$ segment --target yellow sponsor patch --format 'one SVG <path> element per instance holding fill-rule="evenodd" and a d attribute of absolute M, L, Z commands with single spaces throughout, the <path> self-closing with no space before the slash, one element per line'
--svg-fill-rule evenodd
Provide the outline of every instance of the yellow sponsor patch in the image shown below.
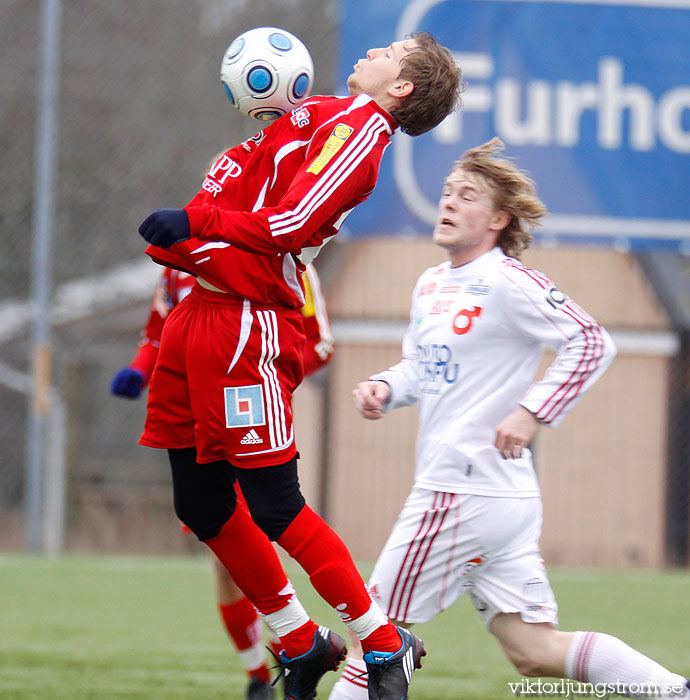
<path fill-rule="evenodd" d="M 320 173 L 327 164 L 340 149 L 353 132 L 353 128 L 343 124 L 338 124 L 334 129 L 324 145 L 320 154 L 312 163 L 306 172 L 317 174 Z"/>

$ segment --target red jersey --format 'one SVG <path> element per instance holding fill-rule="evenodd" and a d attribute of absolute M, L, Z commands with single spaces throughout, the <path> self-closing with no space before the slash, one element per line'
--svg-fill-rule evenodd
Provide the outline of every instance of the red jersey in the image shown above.
<path fill-rule="evenodd" d="M 150 245 L 146 251 L 157 262 L 198 275 L 219 289 L 256 302 L 301 308 L 305 301 L 300 274 L 329 238 L 336 234 L 348 214 L 372 192 L 377 180 L 381 158 L 397 125 L 392 117 L 367 95 L 345 97 L 314 97 L 274 122 L 247 141 L 227 151 L 212 166 L 199 192 L 185 208 L 190 222 L 191 239 L 165 249 Z"/>
<path fill-rule="evenodd" d="M 153 298 L 149 318 L 143 331 L 137 352 L 129 366 L 141 372 L 145 379 L 144 384 L 148 383 L 156 363 L 163 326 L 170 311 L 189 294 L 196 281 L 195 276 L 170 268 L 165 268 L 158 283 Z M 306 339 L 303 354 L 304 376 L 311 374 L 327 364 L 333 352 L 333 339 L 319 279 L 313 266 L 309 265 L 306 269 L 303 278 L 306 301 L 301 309 Z"/>

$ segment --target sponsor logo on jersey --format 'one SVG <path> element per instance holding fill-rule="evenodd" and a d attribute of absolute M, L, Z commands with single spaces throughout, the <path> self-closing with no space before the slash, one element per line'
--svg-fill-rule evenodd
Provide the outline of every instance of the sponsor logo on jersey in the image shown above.
<path fill-rule="evenodd" d="M 263 439 L 258 435 L 254 429 L 252 429 L 242 438 L 241 443 L 242 445 L 263 444 Z"/>
<path fill-rule="evenodd" d="M 437 286 L 437 283 L 426 283 L 421 286 L 419 294 L 420 297 L 433 293 Z"/>
<path fill-rule="evenodd" d="M 486 295 L 490 294 L 491 288 L 490 286 L 482 284 L 470 284 L 465 290 L 467 294 L 474 295 Z"/>
<path fill-rule="evenodd" d="M 555 309 L 557 309 L 566 302 L 570 300 L 570 299 L 566 294 L 562 292 L 554 286 L 553 286 L 547 291 L 546 298 L 547 303 Z"/>
<path fill-rule="evenodd" d="M 310 115 L 309 110 L 302 106 L 293 109 L 290 116 L 291 121 L 296 127 L 301 128 L 307 126 L 310 122 Z"/>
<path fill-rule="evenodd" d="M 210 193 L 215 197 L 221 192 L 225 183 L 228 178 L 237 178 L 242 172 L 242 167 L 235 161 L 226 154 L 223 154 L 214 164 L 202 184 L 202 189 Z"/>
<path fill-rule="evenodd" d="M 344 124 L 337 124 L 332 133 L 327 140 L 320 153 L 307 170 L 309 173 L 319 174 L 323 169 L 342 147 L 355 129 Z"/>
<path fill-rule="evenodd" d="M 453 294 L 457 293 L 461 291 L 461 287 L 457 285 L 454 285 L 450 286 L 443 286 L 439 291 L 439 293 L 444 294 Z"/>
<path fill-rule="evenodd" d="M 252 385 L 237 387 L 224 387 L 224 393 L 226 420 L 226 428 L 243 428 L 262 425 L 266 423 L 265 418 L 263 389 L 261 385 Z"/>
<path fill-rule="evenodd" d="M 447 313 L 451 310 L 455 301 L 452 297 L 451 299 L 435 299 L 429 312 L 431 315 L 435 315 Z"/>
<path fill-rule="evenodd" d="M 446 345 L 426 344 L 417 346 L 418 377 L 421 382 L 434 384 L 441 382 L 452 384 L 457 380 L 459 372 L 459 364 L 453 361 L 453 351 Z M 427 388 L 422 391 L 426 393 L 438 393 L 439 390 Z"/>

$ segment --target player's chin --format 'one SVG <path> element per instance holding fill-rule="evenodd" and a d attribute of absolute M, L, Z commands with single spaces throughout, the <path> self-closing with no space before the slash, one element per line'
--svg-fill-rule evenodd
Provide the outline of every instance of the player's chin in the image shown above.
<path fill-rule="evenodd" d="M 351 95 L 358 95 L 363 92 L 360 86 L 355 73 L 351 73 L 346 82 L 348 90 Z"/>
<path fill-rule="evenodd" d="M 436 227 L 433 232 L 432 237 L 433 242 L 437 245 L 441 246 L 448 245 L 450 241 L 449 237 L 443 234 L 443 232 L 438 230 L 438 227 Z"/>

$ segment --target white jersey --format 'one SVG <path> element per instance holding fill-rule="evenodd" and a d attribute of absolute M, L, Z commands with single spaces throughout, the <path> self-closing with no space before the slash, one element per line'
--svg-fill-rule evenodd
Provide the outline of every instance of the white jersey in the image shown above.
<path fill-rule="evenodd" d="M 453 269 L 448 262 L 425 271 L 415 286 L 409 325 L 403 341 L 403 360 L 397 365 L 370 378 L 387 381 L 392 391 L 386 411 L 418 403 L 420 426 L 417 440 L 415 486 L 438 491 L 493 496 L 538 496 L 539 490 L 530 452 L 525 448 L 520 459 L 503 459 L 494 444 L 498 424 L 522 404 L 544 424 L 556 426 L 612 361 L 616 351 L 609 334 L 540 272 L 528 268 L 496 248 L 465 265 Z M 541 380 L 533 383 L 545 344 L 558 352 L 555 360 Z"/>

